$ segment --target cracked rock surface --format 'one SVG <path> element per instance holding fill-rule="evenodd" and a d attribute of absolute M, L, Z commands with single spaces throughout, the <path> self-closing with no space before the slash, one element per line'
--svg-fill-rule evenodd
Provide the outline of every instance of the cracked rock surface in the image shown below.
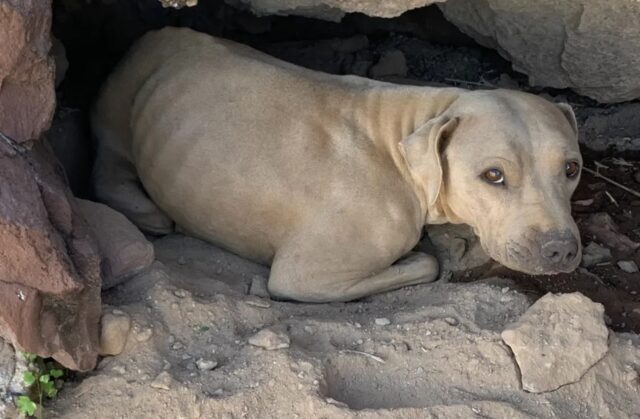
<path fill-rule="evenodd" d="M 501 334 L 503 340 L 513 351 L 521 374 L 522 386 L 524 390 L 535 393 L 551 391 L 569 383 L 577 382 L 586 372 L 604 356 L 608 349 L 608 330 L 603 319 L 604 307 L 577 292 L 569 294 L 547 294 L 530 307 L 518 321 L 508 326 Z"/>

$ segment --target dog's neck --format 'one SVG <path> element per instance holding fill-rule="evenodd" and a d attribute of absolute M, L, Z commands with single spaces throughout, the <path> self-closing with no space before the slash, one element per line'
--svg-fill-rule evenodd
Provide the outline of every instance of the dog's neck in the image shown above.
<path fill-rule="evenodd" d="M 395 86 L 388 89 L 375 90 L 369 99 L 366 108 L 375 110 L 377 117 L 367 119 L 372 122 L 366 128 L 371 139 L 381 148 L 389 153 L 399 171 L 413 190 L 420 206 L 421 224 L 437 224 L 461 222 L 446 204 L 446 200 L 439 197 L 434 205 L 428 205 L 424 185 L 413 177 L 401 152 L 398 144 L 430 120 L 443 114 L 458 97 L 462 94 L 463 90 L 455 88 L 436 88 L 413 86 Z M 408 93 L 414 96 L 413 100 L 407 100 Z"/>

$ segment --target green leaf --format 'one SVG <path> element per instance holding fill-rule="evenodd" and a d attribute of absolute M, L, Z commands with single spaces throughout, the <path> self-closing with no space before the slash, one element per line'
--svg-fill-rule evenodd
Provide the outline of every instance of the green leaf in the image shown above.
<path fill-rule="evenodd" d="M 50 381 L 42 384 L 42 390 L 43 392 L 47 397 L 52 398 L 56 396 L 58 391 L 55 387 L 55 383 L 52 381 Z"/>
<path fill-rule="evenodd" d="M 59 378 L 63 376 L 64 375 L 64 371 L 60 369 L 52 369 L 49 371 L 49 375 L 54 378 Z"/>
<path fill-rule="evenodd" d="M 50 381 L 50 376 L 48 374 L 44 374 L 39 377 L 39 381 L 42 383 L 49 383 Z"/>
<path fill-rule="evenodd" d="M 36 381 L 36 377 L 32 371 L 25 371 L 23 374 L 23 381 L 24 385 L 28 387 L 32 386 L 35 382 Z"/>
<path fill-rule="evenodd" d="M 34 354 L 26 352 L 22 352 L 22 353 L 26 360 L 30 362 L 33 362 L 39 357 L 35 354 Z"/>
<path fill-rule="evenodd" d="M 17 409 L 18 407 L 19 412 L 24 414 L 28 416 L 33 416 L 37 409 L 36 403 L 31 400 L 28 396 L 22 396 L 18 397 L 16 401 Z"/>

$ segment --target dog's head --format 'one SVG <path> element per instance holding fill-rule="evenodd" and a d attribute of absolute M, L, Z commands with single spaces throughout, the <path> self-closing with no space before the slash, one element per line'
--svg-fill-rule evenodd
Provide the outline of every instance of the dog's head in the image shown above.
<path fill-rule="evenodd" d="M 570 213 L 570 199 L 579 181 L 582 163 L 578 145 L 576 119 L 569 105 L 552 103 L 533 95 L 513 91 L 496 90 L 464 93 L 441 115 L 428 122 L 401 143 L 400 147 L 414 178 L 424 194 L 427 210 L 427 223 L 466 223 L 473 227 L 487 253 L 502 264 L 513 269 L 534 274 L 568 272 L 576 268 L 580 260 L 581 250 L 579 231 Z"/>

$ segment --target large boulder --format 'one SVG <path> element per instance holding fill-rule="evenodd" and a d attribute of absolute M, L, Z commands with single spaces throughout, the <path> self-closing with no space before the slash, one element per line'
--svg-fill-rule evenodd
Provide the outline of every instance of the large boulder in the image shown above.
<path fill-rule="evenodd" d="M 409 10 L 446 0 L 387 0 L 383 1 L 375 0 L 226 0 L 230 5 L 241 7 L 249 7 L 251 11 L 258 15 L 294 15 L 312 17 L 332 21 L 339 21 L 347 13 L 357 12 L 376 17 L 395 17 Z"/>
<path fill-rule="evenodd" d="M 43 357 L 53 357 L 68 368 L 79 370 L 88 370 L 94 368 L 97 358 L 99 317 L 101 308 L 100 297 L 100 260 L 97 247 L 84 220 L 79 214 L 60 168 L 52 154 L 43 144 L 38 144 L 30 151 L 13 144 L 5 137 L 0 143 L 0 250 L 0 335 L 22 349 Z"/>
<path fill-rule="evenodd" d="M 578 0 L 574 1 L 552 0 L 449 0 L 439 5 L 445 17 L 481 44 L 495 49 L 512 62 L 515 69 L 528 75 L 531 84 L 558 88 L 571 88 L 580 93 L 606 103 L 625 101 L 640 97 L 640 3 L 636 0 Z"/>
<path fill-rule="evenodd" d="M 51 8 L 51 0 L 0 0 L 0 130 L 20 142 L 38 138 L 43 131 L 49 127 L 55 107 L 55 92 L 54 83 L 55 73 L 53 60 L 49 55 L 51 44 L 50 36 Z"/>

